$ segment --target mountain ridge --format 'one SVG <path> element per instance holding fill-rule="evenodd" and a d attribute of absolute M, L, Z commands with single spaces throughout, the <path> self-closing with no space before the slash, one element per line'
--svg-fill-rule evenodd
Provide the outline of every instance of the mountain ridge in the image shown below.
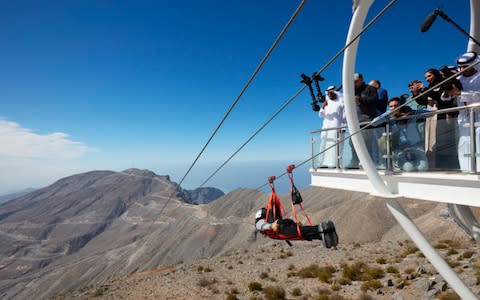
<path fill-rule="evenodd" d="M 255 190 L 237 189 L 208 204 L 191 205 L 181 196 L 187 194 L 167 176 L 159 176 L 148 170 L 129 169 L 121 172 L 94 171 L 63 178 L 48 187 L 0 205 L 0 289 L 1 298 L 28 299 L 33 293 L 39 298 L 47 298 L 53 295 L 111 279 L 118 276 L 151 270 L 167 264 L 183 262 L 192 262 L 197 259 L 221 255 L 230 251 L 269 243 L 263 238 L 254 243 L 252 239 L 254 212 L 268 200 L 268 195 Z M 312 187 L 302 191 L 305 207 L 315 222 L 327 219 L 335 220 L 341 243 L 348 244 L 375 242 L 385 239 L 396 223 L 386 208 L 382 199 L 360 193 Z M 407 211 L 417 218 L 422 216 L 437 207 L 436 203 L 403 199 Z M 446 231 L 451 225 L 440 219 L 441 226 L 427 224 L 426 233 L 441 227 Z M 288 195 L 283 195 L 282 202 L 289 203 Z"/>
<path fill-rule="evenodd" d="M 165 215 L 171 213 L 175 216 L 175 210 L 184 203 L 197 200 L 191 196 L 187 199 L 181 198 L 185 192 L 175 183 L 170 181 L 170 176 L 160 176 L 148 170 L 129 169 L 121 172 L 105 171 L 92 171 L 63 178 L 46 187 L 7 202 L 0 204 L 0 265 L 1 273 L 0 282 L 7 283 L 23 277 L 29 278 L 32 273 L 40 272 L 52 264 L 56 266 L 61 265 L 78 254 L 81 258 L 86 247 L 92 253 L 104 253 L 108 246 L 103 240 L 111 240 L 111 244 L 121 247 L 130 244 L 145 233 L 145 229 L 135 232 L 136 223 L 143 222 L 151 224 L 159 221 L 163 216 L 156 215 L 165 205 Z M 133 232 L 125 239 L 117 236 L 123 230 Z M 85 247 L 96 239 L 100 239 L 99 246 Z M 202 201 L 212 201 L 208 194 L 203 196 Z M 4 285 L 0 283 L 0 293 L 8 289 Z M 171 196 L 173 201 L 166 202 Z M 116 225 L 120 230 L 115 233 Z M 219 190 L 214 189 L 218 196 Z"/>

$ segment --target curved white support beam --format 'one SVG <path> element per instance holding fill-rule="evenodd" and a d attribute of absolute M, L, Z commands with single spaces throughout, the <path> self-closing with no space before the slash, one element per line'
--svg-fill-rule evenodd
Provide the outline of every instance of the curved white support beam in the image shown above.
<path fill-rule="evenodd" d="M 356 58 L 359 40 L 359 38 L 347 48 L 344 53 L 342 76 L 344 95 L 346 117 L 349 130 L 351 133 L 359 131 L 360 129 L 356 108 L 354 89 L 354 82 L 353 75 L 356 62 Z M 366 147 L 362 134 L 361 133 L 351 136 L 353 145 L 363 168 L 374 188 L 381 196 L 388 197 L 392 195 L 379 175 Z M 360 32 L 363 26 L 367 13 L 374 0 L 362 0 L 360 1 L 355 1 L 357 5 L 353 15 L 348 34 L 346 44 L 349 44 Z"/>
<path fill-rule="evenodd" d="M 436 251 L 424 237 L 423 235 L 412 221 L 404 210 L 396 200 L 386 198 L 387 207 L 390 211 L 397 221 L 412 239 L 425 256 L 460 297 L 462 299 L 474 300 L 478 298 L 465 284 Z"/>
<path fill-rule="evenodd" d="M 480 40 L 480 1 L 476 0 L 470 0 L 470 30 L 469 34 L 477 40 L 477 41 Z M 480 54 L 480 46 L 479 46 L 474 42 L 470 39 L 468 39 L 469 43 L 468 41 L 467 51 L 474 51 Z"/>
<path fill-rule="evenodd" d="M 352 135 L 352 141 L 360 161 L 370 181 L 378 192 L 385 197 L 387 207 L 395 218 L 426 257 L 462 299 L 478 299 L 459 278 L 457 275 L 430 244 L 409 217 L 408 215 L 395 199 L 391 198 L 392 194 L 389 189 L 383 181 L 377 171 L 366 148 L 365 143 L 361 134 Z M 348 47 L 344 53 L 344 57 L 342 78 L 345 96 L 345 106 L 347 122 L 350 132 L 356 132 L 360 129 L 354 99 L 354 88 L 353 75 L 356 62 L 356 57 L 359 39 L 358 39 Z M 373 0 L 354 0 L 354 11 L 347 38 L 346 44 L 349 44 L 352 39 L 357 36 L 364 24 L 365 19 Z"/>

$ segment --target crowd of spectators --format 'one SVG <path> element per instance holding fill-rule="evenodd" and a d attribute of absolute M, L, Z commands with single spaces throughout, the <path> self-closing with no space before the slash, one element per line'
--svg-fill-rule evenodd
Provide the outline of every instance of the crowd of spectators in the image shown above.
<path fill-rule="evenodd" d="M 407 86 L 411 94 L 389 99 L 387 90 L 381 87 L 380 80 L 375 79 L 366 84 L 363 75 L 359 73 L 354 73 L 356 111 L 359 122 L 371 121 L 387 114 L 390 127 L 391 136 L 388 140 L 384 133 L 384 124 L 373 126 L 363 133 L 364 141 L 374 163 L 380 168 L 385 167 L 386 144 L 389 140 L 393 156 L 394 168 L 406 171 L 415 171 L 459 169 L 465 172 L 480 172 L 480 158 L 477 154 L 477 169 L 472 171 L 471 154 L 471 122 L 469 109 L 448 109 L 480 102 L 480 66 L 470 66 L 480 60 L 476 52 L 467 52 L 456 59 L 457 66 L 446 66 L 427 69 L 424 74 L 426 85 L 419 79 L 412 80 Z M 342 127 L 345 122 L 343 95 L 332 86 L 327 89 L 327 97 L 320 114 L 324 121 L 323 129 Z M 350 140 L 343 148 L 349 148 L 350 161 L 343 159 L 342 168 L 359 168 L 358 159 Z M 332 134 L 323 130 L 320 151 L 340 138 L 341 130 L 331 130 Z M 480 152 L 480 108 L 473 108 L 476 150 L 476 154 Z M 335 167 L 338 154 L 332 152 L 321 157 L 318 167 Z M 419 117 L 405 117 L 418 114 Z"/>

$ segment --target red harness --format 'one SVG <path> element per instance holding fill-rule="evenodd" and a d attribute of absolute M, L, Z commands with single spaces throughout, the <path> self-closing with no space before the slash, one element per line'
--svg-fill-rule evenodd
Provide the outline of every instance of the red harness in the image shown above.
<path fill-rule="evenodd" d="M 287 171 L 291 185 L 291 195 L 292 199 L 291 204 L 294 220 L 297 225 L 297 235 L 293 236 L 286 235 L 270 230 L 263 231 L 262 233 L 270 238 L 274 239 L 283 240 L 303 240 L 303 237 L 301 233 L 301 229 L 298 220 L 298 216 L 296 211 L 295 204 L 297 204 L 301 207 L 302 211 L 306 218 L 308 223 L 312 225 L 311 219 L 306 213 L 301 202 L 301 196 L 294 184 L 293 179 L 292 171 L 295 167 L 295 165 L 289 165 Z M 271 194 L 267 202 L 266 209 L 266 215 L 264 220 L 268 223 L 272 223 L 277 220 L 281 220 L 285 214 L 285 210 L 281 203 L 280 199 L 276 194 L 273 182 L 276 178 L 275 176 L 272 176 L 267 179 L 271 188 Z"/>

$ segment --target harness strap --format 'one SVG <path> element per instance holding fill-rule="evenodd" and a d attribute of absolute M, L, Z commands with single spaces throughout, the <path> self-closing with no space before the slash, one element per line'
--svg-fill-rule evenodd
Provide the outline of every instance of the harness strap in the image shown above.
<path fill-rule="evenodd" d="M 281 203 L 280 198 L 277 196 L 274 185 L 272 180 L 269 179 L 269 183 L 271 188 L 271 194 L 267 203 L 266 208 L 266 212 L 265 221 L 269 223 L 271 223 L 275 221 L 275 220 L 282 219 L 285 214 L 285 210 Z M 270 212 L 272 212 L 273 218 L 273 220 L 269 220 Z"/>
<path fill-rule="evenodd" d="M 310 224 L 308 225 L 313 225 L 313 224 L 309 215 L 306 213 L 302 204 L 299 204 L 300 207 L 303 213 L 306 218 L 308 223 Z"/>
<path fill-rule="evenodd" d="M 296 222 L 298 223 L 298 216 L 296 211 L 295 206 L 297 203 L 299 205 L 302 211 L 302 212 L 306 218 L 309 225 L 313 225 L 310 216 L 306 213 L 304 208 L 302 204 L 303 200 L 300 193 L 296 187 L 293 180 L 293 174 L 292 172 L 295 167 L 296 166 L 292 164 L 287 167 L 287 172 L 291 185 L 291 192 L 292 202 L 291 200 L 292 211 Z M 300 231 L 299 227 L 298 230 Z"/>
<path fill-rule="evenodd" d="M 297 213 L 295 207 L 295 206 L 292 201 L 291 208 L 292 206 L 292 214 L 293 214 L 297 229 L 297 232 L 298 236 L 302 237 L 301 230 L 298 219 Z"/>
<path fill-rule="evenodd" d="M 292 189 L 291 190 L 292 199 L 291 204 L 293 217 L 296 224 L 296 228 L 297 234 L 295 237 L 289 236 L 270 230 L 264 231 L 261 233 L 273 239 L 286 240 L 304 240 L 301 232 L 301 227 L 299 224 L 297 211 L 295 205 L 297 204 L 299 205 L 309 224 L 311 225 L 313 224 L 310 218 L 306 213 L 301 202 L 303 201 L 300 194 L 294 184 L 293 179 L 292 171 L 295 167 L 295 165 L 291 165 L 287 167 L 287 171 L 291 184 Z M 271 193 L 267 202 L 266 209 L 265 222 L 269 223 L 273 223 L 277 220 L 282 219 L 285 214 L 286 216 L 285 210 L 281 203 L 280 198 L 277 196 L 274 185 L 275 176 L 272 176 L 267 179 L 271 188 Z M 274 219 L 270 218 L 270 214 Z"/>

